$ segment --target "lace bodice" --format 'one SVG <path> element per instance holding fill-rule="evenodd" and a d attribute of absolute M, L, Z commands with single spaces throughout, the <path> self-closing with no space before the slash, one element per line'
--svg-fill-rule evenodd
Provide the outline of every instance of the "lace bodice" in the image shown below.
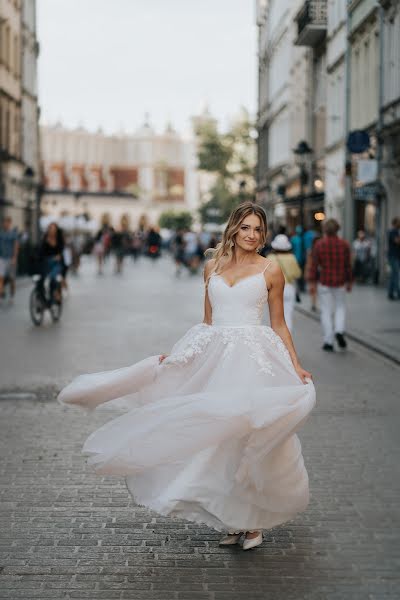
<path fill-rule="evenodd" d="M 209 299 L 212 307 L 212 325 L 217 326 L 237 326 L 260 325 L 262 318 L 263 308 L 268 298 L 268 292 L 264 275 L 264 271 L 244 278 L 240 280 L 234 285 L 230 287 L 221 275 L 212 274 L 209 281 L 208 288 Z"/>

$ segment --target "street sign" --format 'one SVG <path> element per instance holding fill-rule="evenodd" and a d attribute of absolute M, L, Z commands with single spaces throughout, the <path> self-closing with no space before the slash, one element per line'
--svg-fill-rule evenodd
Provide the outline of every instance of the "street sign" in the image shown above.
<path fill-rule="evenodd" d="M 367 150 L 370 146 L 370 137 L 367 131 L 363 130 L 355 130 L 350 132 L 347 139 L 347 147 L 349 152 L 357 154 L 361 153 Z"/>
<path fill-rule="evenodd" d="M 373 159 L 361 159 L 357 161 L 357 179 L 359 183 L 367 184 L 376 181 L 378 173 L 378 165 L 377 160 Z"/>

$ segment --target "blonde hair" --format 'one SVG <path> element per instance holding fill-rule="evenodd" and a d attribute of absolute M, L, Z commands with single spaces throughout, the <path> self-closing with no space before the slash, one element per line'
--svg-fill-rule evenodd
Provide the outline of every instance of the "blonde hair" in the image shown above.
<path fill-rule="evenodd" d="M 239 205 L 231 214 L 223 234 L 221 242 L 214 248 L 210 248 L 205 251 L 205 255 L 214 259 L 215 262 L 205 283 L 207 287 L 210 278 L 213 273 L 217 273 L 222 269 L 224 265 L 228 264 L 233 257 L 235 244 L 234 239 L 239 230 L 244 219 L 249 215 L 253 214 L 259 217 L 261 225 L 260 245 L 259 250 L 265 245 L 267 234 L 267 220 L 265 211 L 262 207 L 250 201 L 248 201 Z"/>

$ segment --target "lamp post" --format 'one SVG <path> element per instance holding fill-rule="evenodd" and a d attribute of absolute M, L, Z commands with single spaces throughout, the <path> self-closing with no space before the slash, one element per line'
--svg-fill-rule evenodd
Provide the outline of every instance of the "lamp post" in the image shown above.
<path fill-rule="evenodd" d="M 300 248 L 301 262 L 300 266 L 303 272 L 305 261 L 304 232 L 305 226 L 304 206 L 306 189 L 305 189 L 309 179 L 309 174 L 306 167 L 307 165 L 307 160 L 313 152 L 305 140 L 299 142 L 297 146 L 293 151 L 296 157 L 296 163 L 300 170 L 299 178 L 300 180 L 300 195 L 299 199 L 300 223 L 301 230 L 300 237 Z M 304 291 L 304 280 L 301 276 L 300 283 L 300 287 L 301 291 Z"/>
<path fill-rule="evenodd" d="M 32 202 L 32 193 L 34 186 L 34 170 L 30 167 L 26 167 L 24 172 L 23 181 L 23 185 L 25 189 L 26 199 L 26 208 L 28 219 L 25 223 L 25 227 L 27 225 L 30 241 L 34 236 L 35 234 L 33 221 L 34 217 L 34 208 Z"/>

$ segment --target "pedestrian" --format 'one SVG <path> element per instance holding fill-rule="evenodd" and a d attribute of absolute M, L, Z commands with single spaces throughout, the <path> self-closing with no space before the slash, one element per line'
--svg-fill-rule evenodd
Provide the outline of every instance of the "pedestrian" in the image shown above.
<path fill-rule="evenodd" d="M 63 232 L 56 222 L 52 222 L 48 226 L 41 243 L 39 251 L 42 279 L 42 286 L 47 276 L 50 281 L 50 295 L 54 298 L 56 302 L 61 302 L 62 296 L 61 287 L 58 283 L 58 277 L 63 275 L 64 267 L 64 260 L 63 256 L 65 245 L 64 236 Z"/>
<path fill-rule="evenodd" d="M 295 233 L 290 239 L 291 244 L 293 252 L 299 265 L 301 266 L 303 262 L 304 254 L 303 241 L 303 228 L 298 224 L 295 229 Z"/>
<path fill-rule="evenodd" d="M 68 284 L 67 277 L 69 269 L 73 262 L 73 248 L 72 241 L 70 236 L 65 238 L 65 242 L 63 252 L 63 257 L 62 280 L 62 289 L 68 291 Z"/>
<path fill-rule="evenodd" d="M 175 234 L 172 244 L 172 246 L 174 257 L 176 270 L 175 272 L 176 276 L 180 276 L 181 272 L 181 268 L 185 265 L 185 244 L 183 232 L 179 229 Z"/>
<path fill-rule="evenodd" d="M 345 330 L 346 314 L 345 298 L 346 290 L 350 292 L 352 288 L 351 253 L 349 243 L 338 236 L 340 227 L 336 219 L 328 219 L 324 225 L 324 236 L 316 242 L 312 254 L 312 262 L 309 277 L 309 292 L 314 294 L 318 281 L 318 295 L 321 313 L 321 321 L 323 333 L 323 350 L 330 352 L 334 351 L 334 336 L 340 348 L 346 348 Z"/>
<path fill-rule="evenodd" d="M 109 226 L 107 224 L 103 224 L 99 231 L 96 233 L 93 249 L 94 254 L 96 257 L 98 269 L 97 271 L 98 275 L 102 275 L 105 258 L 109 247 L 111 243 L 111 234 Z"/>
<path fill-rule="evenodd" d="M 154 226 L 149 229 L 146 239 L 147 252 L 148 256 L 154 259 L 161 257 L 161 251 L 162 239 L 158 229 Z"/>
<path fill-rule="evenodd" d="M 2 227 L 0 230 L 0 301 L 2 301 L 5 291 L 5 282 L 7 281 L 10 286 L 10 296 L 9 301 L 11 305 L 14 300 L 16 288 L 16 272 L 19 249 L 20 246 L 18 238 L 18 233 L 17 229 L 12 227 L 12 218 L 9 216 L 5 216 L 2 223 Z"/>
<path fill-rule="evenodd" d="M 364 230 L 358 230 L 356 239 L 353 242 L 353 274 L 354 280 L 360 283 L 366 283 L 370 274 L 371 260 L 371 250 L 372 248 L 371 241 L 367 238 Z"/>
<path fill-rule="evenodd" d="M 297 280 L 296 301 L 301 303 L 301 292 L 304 292 L 305 288 L 305 284 L 303 275 L 305 263 L 305 247 L 303 227 L 301 225 L 297 225 L 295 229 L 295 233 L 290 239 L 292 246 L 293 252 L 302 272 L 301 277 Z"/>
<path fill-rule="evenodd" d="M 184 518 L 226 532 L 219 544 L 232 546 L 244 537 L 243 550 L 262 544 L 262 531 L 284 523 L 306 508 L 309 500 L 308 479 L 296 431 L 304 422 L 315 403 L 315 392 L 310 373 L 301 366 L 283 315 L 284 278 L 279 265 L 260 256 L 257 252 L 264 246 L 267 229 L 266 215 L 261 207 L 249 201 L 238 206 L 230 216 L 221 242 L 213 252 L 213 259 L 206 263 L 204 273 L 205 289 L 203 322 L 194 326 L 174 346 L 170 355 L 156 355 L 123 369 L 78 377 L 60 393 L 60 402 L 91 407 L 112 400 L 111 406 L 125 406 L 127 412 L 90 435 L 83 449 L 92 456 L 89 460 L 99 474 L 125 475 L 127 485 L 137 502 L 163 515 Z M 271 327 L 261 325 L 263 308 L 268 301 Z"/>
<path fill-rule="evenodd" d="M 139 231 L 134 231 L 132 235 L 131 244 L 131 254 L 135 263 L 138 259 L 140 255 L 142 248 L 142 239 L 141 232 Z"/>
<path fill-rule="evenodd" d="M 212 238 L 212 234 L 210 232 L 202 230 L 199 235 L 198 238 L 198 248 L 201 262 L 202 261 L 204 261 L 205 257 L 205 252 L 209 247 L 210 249 L 210 242 Z"/>
<path fill-rule="evenodd" d="M 304 246 L 304 257 L 306 262 L 307 255 L 313 244 L 315 238 L 319 237 L 318 236 L 317 232 L 313 229 L 306 229 L 303 236 Z"/>
<path fill-rule="evenodd" d="M 83 255 L 84 245 L 84 238 L 82 234 L 77 234 L 72 237 L 71 243 L 72 257 L 71 270 L 73 275 L 76 276 L 78 275 L 80 266 L 81 258 L 82 253 Z"/>
<path fill-rule="evenodd" d="M 391 300 L 400 299 L 400 285 L 399 281 L 400 273 L 400 217 L 395 217 L 392 221 L 392 227 L 388 232 L 388 260 L 390 267 L 390 273 L 388 289 L 388 298 Z"/>
<path fill-rule="evenodd" d="M 115 257 L 115 268 L 114 270 L 115 274 L 121 274 L 122 272 L 124 259 L 126 255 L 130 250 L 131 246 L 131 236 L 129 231 L 128 222 L 124 215 L 121 219 L 120 228 L 118 231 L 114 231 L 111 238 L 111 247 L 114 253 Z"/>
<path fill-rule="evenodd" d="M 268 255 L 269 259 L 278 263 L 283 273 L 285 279 L 284 294 L 283 298 L 284 304 L 284 317 L 289 330 L 292 334 L 293 328 L 293 317 L 296 295 L 295 281 L 301 276 L 301 270 L 297 261 L 292 251 L 292 247 L 288 237 L 284 234 L 278 234 L 272 242 L 271 246 L 274 252 Z"/>
<path fill-rule="evenodd" d="M 195 275 L 200 264 L 199 254 L 198 250 L 199 246 L 199 242 L 198 237 L 196 233 L 188 229 L 184 234 L 185 250 L 185 263 L 188 267 L 190 272 Z"/>

